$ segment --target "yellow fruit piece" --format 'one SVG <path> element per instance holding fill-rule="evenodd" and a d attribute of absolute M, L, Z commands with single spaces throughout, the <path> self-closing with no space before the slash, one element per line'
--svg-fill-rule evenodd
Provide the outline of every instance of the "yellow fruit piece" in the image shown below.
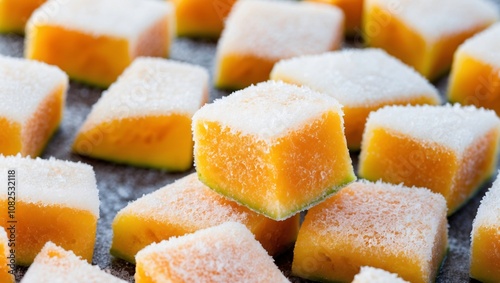
<path fill-rule="evenodd" d="M 354 34 L 360 31 L 361 27 L 361 23 L 363 7 L 363 0 L 307 0 L 313 2 L 318 2 L 333 5 L 339 7 L 344 12 L 345 18 L 345 29 L 348 34 Z"/>
<path fill-rule="evenodd" d="M 32 13 L 36 9 L 47 0 L 2 0 L 0 3 L 0 32 L 5 33 L 12 32 L 20 34 L 24 34 L 25 25 Z"/>
<path fill-rule="evenodd" d="M 292 271 L 294 275 L 313 280 L 336 282 L 351 282 L 362 266 L 371 266 L 389 271 L 410 282 L 433 282 L 437 276 L 440 265 L 447 251 L 447 233 L 446 202 L 442 196 L 420 188 L 410 188 L 382 183 L 356 182 L 346 187 L 330 198 L 309 210 L 300 229 L 294 252 Z"/>
<path fill-rule="evenodd" d="M 11 283 L 15 283 L 15 278 L 12 272 L 14 272 L 15 268 L 15 254 L 10 252 L 11 248 L 10 246 L 14 247 L 11 241 L 9 247 L 9 240 L 8 236 L 3 227 L 0 226 L 0 256 L 1 254 L 0 263 L 0 282 Z M 15 237 L 14 233 L 13 236 L 11 237 Z"/>
<path fill-rule="evenodd" d="M 255 236 L 270 255 L 277 255 L 293 244 L 296 238 L 299 226 L 299 215 L 283 221 L 275 221 L 248 209 L 215 193 L 199 181 L 196 172 L 137 200 L 118 212 L 113 222 L 113 238 L 111 253 L 116 256 L 131 262 L 135 262 L 134 258 L 137 252 L 152 243 L 157 243 L 175 236 L 180 236 L 231 221 L 239 222 L 245 225 Z"/>

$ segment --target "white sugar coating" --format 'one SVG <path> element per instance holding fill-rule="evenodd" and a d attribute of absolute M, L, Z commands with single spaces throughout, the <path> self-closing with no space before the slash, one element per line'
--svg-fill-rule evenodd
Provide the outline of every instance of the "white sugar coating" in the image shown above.
<path fill-rule="evenodd" d="M 360 272 L 354 277 L 354 281 L 351 283 L 409 283 L 402 279 L 395 274 L 386 271 L 378 268 L 369 267 L 367 266 L 362 266 Z"/>
<path fill-rule="evenodd" d="M 374 5 L 381 7 L 385 10 L 394 15 L 401 21 L 406 24 L 412 29 L 423 35 L 425 39 L 431 42 L 435 42 L 443 38 L 443 36 L 450 36 L 469 31 L 491 24 L 498 20 L 498 9 L 497 5 L 487 0 L 417 0 L 368 0 L 366 4 L 367 7 Z M 385 17 L 379 21 L 386 21 Z"/>
<path fill-rule="evenodd" d="M 205 105 L 193 115 L 193 128 L 197 123 L 212 122 L 217 122 L 223 127 L 228 127 L 232 132 L 248 135 L 253 135 L 264 141 L 271 141 L 285 135 L 306 125 L 328 112 L 336 112 L 343 116 L 340 104 L 333 98 L 304 87 L 299 87 L 281 82 L 267 81 L 235 92 L 228 96 Z"/>
<path fill-rule="evenodd" d="M 459 155 L 463 154 L 469 146 L 492 130 L 500 130 L 500 120 L 496 115 L 494 111 L 472 106 L 465 106 L 463 107 L 458 104 L 452 105 L 448 104 L 443 106 L 387 106 L 370 114 L 367 121 L 365 130 L 363 140 L 368 140 L 367 135 L 375 129 L 380 128 L 388 129 L 399 134 L 402 134 L 421 141 L 431 146 L 435 144 L 446 147 L 454 151 Z"/>
<path fill-rule="evenodd" d="M 145 274 L 151 277 L 156 282 L 170 282 L 169 278 L 176 282 L 285 282 L 289 282 L 274 263 L 273 259 L 267 253 L 258 241 L 256 241 L 252 233 L 242 224 L 233 222 L 226 223 L 177 238 L 172 238 L 157 244 L 152 244 L 139 252 L 136 256 L 137 266 L 144 269 Z M 167 269 L 172 277 L 168 277 L 166 271 Z"/>
<path fill-rule="evenodd" d="M 457 54 L 461 54 L 464 53 L 477 59 L 496 68 L 500 68 L 500 55 L 498 51 L 500 47 L 500 23 L 494 25 L 482 32 L 470 38 L 463 44 L 458 49 Z"/>
<path fill-rule="evenodd" d="M 215 226 L 228 221 L 239 222 L 244 224 L 249 221 L 249 214 L 256 214 L 249 210 L 238 205 L 229 205 L 229 201 L 209 188 L 198 180 L 198 174 L 194 173 L 185 177 L 150 194 L 146 195 L 131 203 L 118 213 L 118 217 L 121 215 L 135 215 L 135 216 L 154 220 L 162 223 L 167 222 L 176 225 L 204 228 Z"/>
<path fill-rule="evenodd" d="M 137 42 L 139 36 L 156 23 L 165 17 L 169 18 L 173 17 L 174 9 L 173 5 L 167 1 L 147 0 L 49 0 L 34 11 L 27 24 L 27 30 L 30 30 L 37 26 L 56 26 L 71 30 L 78 31 L 96 36 L 108 36 L 118 38 L 125 38 L 133 42 Z"/>
<path fill-rule="evenodd" d="M 59 87 L 63 87 L 64 97 L 68 83 L 68 76 L 58 68 L 41 62 L 17 58 L 0 56 L 0 117 L 6 118 L 10 121 L 19 123 L 23 125 L 29 120 L 43 102 L 51 96 Z"/>
<path fill-rule="evenodd" d="M 317 55 L 303 56 L 281 61 L 275 65 L 271 75 L 272 79 L 280 79 L 309 87 L 315 90 L 329 95 L 335 98 L 346 107 L 379 105 L 383 103 L 406 100 L 411 98 L 428 97 L 438 103 L 440 102 L 438 91 L 424 78 L 414 70 L 380 49 L 351 49 L 335 52 L 330 52 Z"/>
<path fill-rule="evenodd" d="M 315 3 L 302 3 L 294 1 L 248 0 L 236 1 L 226 22 L 226 27 L 222 34 L 218 47 L 218 54 L 235 54 L 250 55 L 260 58 L 272 60 L 278 60 L 284 58 L 289 58 L 300 55 L 320 53 L 337 47 L 343 36 L 343 28 L 344 16 L 342 11 L 334 6 Z"/>
<path fill-rule="evenodd" d="M 118 119 L 178 114 L 190 117 L 208 100 L 208 71 L 202 67 L 160 58 L 139 57 L 133 62 L 110 87 L 93 107 L 82 129 L 87 130 L 98 124 Z"/>
<path fill-rule="evenodd" d="M 99 199 L 95 175 L 92 167 L 86 164 L 60 160 L 53 158 L 46 160 L 38 158 L 34 159 L 21 157 L 20 155 L 14 156 L 4 156 L 0 155 L 0 171 L 2 172 L 0 178 L 0 191 L 3 192 L 0 198 L 4 200 L 7 198 L 7 172 L 12 169 L 16 169 L 16 192 L 17 200 L 42 206 L 47 206 L 52 205 L 89 211 L 97 217 L 99 216 Z"/>
<path fill-rule="evenodd" d="M 490 189 L 485 195 L 482 200 L 477 212 L 475 219 L 473 223 L 473 227 L 472 236 L 474 233 L 479 227 L 488 227 L 496 229 L 500 229 L 500 179 L 497 175 L 497 178 Z"/>
<path fill-rule="evenodd" d="M 21 281 L 23 283 L 63 283 L 67 282 L 78 283 L 125 283 L 126 281 L 120 279 L 99 269 L 99 267 L 90 265 L 84 260 L 77 256 L 71 251 L 67 251 L 60 247 L 49 241 L 45 245 L 35 259 L 33 263 L 28 270 Z"/>

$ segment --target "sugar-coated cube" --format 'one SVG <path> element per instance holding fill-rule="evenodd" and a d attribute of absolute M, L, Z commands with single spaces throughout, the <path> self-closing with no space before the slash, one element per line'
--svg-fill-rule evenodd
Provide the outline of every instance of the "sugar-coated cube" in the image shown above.
<path fill-rule="evenodd" d="M 193 117 L 194 147 L 195 162 L 200 180 L 212 189 L 242 204 L 275 220 L 285 219 L 301 211 L 322 200 L 356 178 L 354 174 L 343 129 L 343 115 L 340 104 L 333 98 L 302 87 L 271 81 L 252 86 L 202 107 Z"/>
<path fill-rule="evenodd" d="M 344 12 L 345 18 L 345 26 L 346 32 L 350 34 L 354 34 L 360 31 L 361 27 L 362 14 L 363 8 L 363 0 L 309 0 L 307 1 L 324 3 L 337 6 Z"/>
<path fill-rule="evenodd" d="M 476 33 L 486 28 L 493 23 L 498 20 L 498 10 L 496 5 L 486 0 L 421 0 L 415 1 L 407 0 L 403 1 L 385 0 L 368 0 L 364 2 L 363 29 L 363 36 L 367 45 L 384 49 L 390 54 L 400 59 L 405 63 L 413 67 L 428 79 L 433 80 L 442 75 L 450 69 L 454 53 L 460 44 Z"/>
<path fill-rule="evenodd" d="M 447 233 L 446 202 L 441 195 L 422 188 L 411 188 L 378 182 L 372 183 L 361 181 L 349 185 L 327 200 L 309 210 L 301 227 L 295 247 L 292 268 L 292 274 L 309 279 L 333 282 L 351 282 L 362 266 L 371 266 L 395 273 L 405 280 L 415 283 L 426 282 L 434 282 L 447 250 L 448 237 Z"/>
<path fill-rule="evenodd" d="M 403 183 L 407 186 L 425 187 L 444 196 L 447 202 L 449 215 L 454 212 L 463 205 L 492 174 L 496 166 L 500 126 L 500 120 L 492 110 L 479 109 L 472 106 L 461 107 L 457 104 L 441 106 L 390 106 L 371 113 L 367 121 L 362 143 L 358 172 L 360 177 L 374 181 L 380 179 L 384 181 L 396 184 Z"/>
<path fill-rule="evenodd" d="M 208 73 L 204 68 L 192 65 L 159 58 L 138 58 L 125 71 L 119 78 L 105 93 L 95 105 L 77 135 L 73 145 L 73 150 L 80 154 L 116 162 L 148 167 L 167 169 L 173 171 L 183 171 L 192 167 L 193 159 L 193 145 L 191 127 L 191 118 L 194 114 L 208 99 Z"/>
<path fill-rule="evenodd" d="M 126 281 L 120 279 L 99 269 L 99 267 L 91 265 L 77 256 L 71 251 L 66 250 L 49 241 L 43 247 L 36 257 L 33 263 L 28 270 L 21 281 L 21 283 L 46 283 L 61 282 L 84 283 L 125 283 Z"/>
<path fill-rule="evenodd" d="M 137 252 L 152 243 L 168 239 L 174 236 L 180 236 L 230 221 L 242 223 L 255 235 L 256 239 L 260 242 L 270 255 L 275 255 L 283 251 L 295 242 L 298 232 L 300 216 L 297 215 L 284 221 L 275 221 L 254 212 L 225 198 L 211 190 L 198 180 L 197 174 L 193 173 L 179 180 L 133 202 L 119 212 L 113 222 L 113 240 L 111 250 L 112 254 L 134 263 L 134 258 Z"/>
<path fill-rule="evenodd" d="M 31 15 L 33 11 L 45 2 L 47 0 L 2 0 L 0 3 L 0 33 L 7 33 L 12 32 L 20 34 L 23 34 L 26 22 Z"/>
<path fill-rule="evenodd" d="M 331 96 L 338 100 L 343 106 L 345 129 L 348 147 L 354 150 L 359 150 L 366 120 L 370 112 L 388 105 L 397 104 L 401 105 L 412 104 L 440 104 L 440 98 L 437 90 L 424 78 L 411 68 L 379 49 L 373 49 L 357 50 L 353 49 L 342 51 L 325 53 L 320 55 L 311 55 L 284 60 L 275 65 L 271 74 L 271 79 L 299 85 L 303 85 Z"/>
<path fill-rule="evenodd" d="M 221 225 L 201 230 L 191 234 L 150 245 L 139 252 L 136 257 L 137 264 L 135 277 L 136 283 L 157 282 L 218 282 L 222 283 L 243 282 L 289 282 L 280 271 L 272 259 L 258 241 L 256 241 L 252 233 L 242 224 L 233 222 L 228 222 Z"/>
<path fill-rule="evenodd" d="M 238 89 L 267 80 L 274 64 L 280 60 L 307 54 L 315 54 L 339 48 L 343 37 L 344 17 L 342 11 L 336 7 L 324 4 L 289 1 L 246 0 L 237 2 L 230 13 L 224 30 L 217 46 L 216 63 L 214 78 L 215 86 L 221 88 Z"/>
<path fill-rule="evenodd" d="M 12 273 L 15 269 L 16 265 L 15 258 L 15 249 L 11 254 L 11 248 L 14 248 L 15 242 L 11 241 L 9 243 L 9 239 L 3 227 L 0 226 L 0 282 L 9 283 L 14 283 L 15 279 L 13 273 Z M 13 241 L 15 236 L 15 231 L 12 232 Z M 6 227 L 9 228 L 9 226 Z"/>
<path fill-rule="evenodd" d="M 16 247 L 16 260 L 19 265 L 29 265 L 48 240 L 66 249 L 70 250 L 90 262 L 93 254 L 99 210 L 99 201 L 94 172 L 91 166 L 84 164 L 58 160 L 52 158 L 48 160 L 24 158 L 20 156 L 9 156 L 5 157 L 0 155 L 0 193 L 0 211 L 6 211 L 0 215 L 0 225 L 7 229 L 13 224 L 8 221 L 15 221 Z"/>
<path fill-rule="evenodd" d="M 469 39 L 463 44 L 459 48 L 455 54 L 448 90 L 448 99 L 454 102 L 458 102 L 464 105 L 473 105 L 495 110 L 498 116 L 500 113 L 500 58 L 497 53 L 500 43 L 500 24 L 496 24 L 486 30 Z"/>
<path fill-rule="evenodd" d="M 497 179 L 483 198 L 477 212 L 473 225 L 471 235 L 471 257 L 470 276 L 473 278 L 483 282 L 500 282 L 500 178 Z"/>
<path fill-rule="evenodd" d="M 49 0 L 35 11 L 29 20 L 26 29 L 25 57 L 41 61 L 58 66 L 67 73 L 73 79 L 102 87 L 108 87 L 136 57 L 145 56 L 165 57 L 169 55 L 170 46 L 172 41 L 175 15 L 173 5 L 168 1 L 145 0 L 73 0 L 69 1 Z"/>
<path fill-rule="evenodd" d="M 225 20 L 236 0 L 174 0 L 175 6 L 177 35 L 182 36 L 218 37 L 221 33 L 223 29 Z"/>
<path fill-rule="evenodd" d="M 30 156 L 34 157 L 40 155 L 51 137 L 58 127 L 62 119 L 68 85 L 68 78 L 66 74 L 56 67 L 34 61 L 0 56 L 0 154 L 7 155 L 15 155 L 19 153 L 24 156 Z"/>
<path fill-rule="evenodd" d="M 381 269 L 370 267 L 365 266 L 361 267 L 361 271 L 354 278 L 353 283 L 409 283 L 402 279 L 395 274 L 386 271 Z"/>

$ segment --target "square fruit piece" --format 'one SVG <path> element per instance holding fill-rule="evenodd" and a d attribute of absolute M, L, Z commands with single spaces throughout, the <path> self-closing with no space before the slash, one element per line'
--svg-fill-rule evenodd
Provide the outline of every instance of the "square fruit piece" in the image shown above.
<path fill-rule="evenodd" d="M 306 1 L 323 3 L 333 5 L 338 7 L 344 12 L 345 18 L 345 29 L 347 34 L 353 35 L 361 30 L 361 25 L 363 6 L 363 0 L 308 0 Z"/>
<path fill-rule="evenodd" d="M 245 0 L 237 2 L 230 13 L 220 40 L 217 47 L 214 80 L 216 88 L 237 89 L 246 87 L 252 84 L 268 80 L 273 64 L 280 60 L 307 54 L 315 54 L 339 48 L 343 38 L 344 18 L 342 11 L 338 8 L 325 4 L 288 1 Z"/>
<path fill-rule="evenodd" d="M 459 47 L 458 51 L 455 53 L 448 91 L 448 100 L 460 103 L 464 105 L 473 105 L 494 110 L 500 116 L 500 58 L 497 51 L 500 47 L 500 23 L 495 25 L 469 39 Z"/>
<path fill-rule="evenodd" d="M 201 230 L 191 234 L 152 244 L 140 251 L 136 257 L 137 264 L 135 277 L 136 283 L 161 282 L 240 282 L 245 279 L 254 282 L 289 282 L 274 263 L 272 258 L 244 225 L 236 222 L 228 222 L 221 225 Z"/>
<path fill-rule="evenodd" d="M 460 44 L 476 33 L 486 28 L 498 20 L 498 10 L 496 5 L 485 0 L 421 0 L 415 1 L 407 0 L 403 1 L 385 0 L 368 0 L 364 3 L 363 30 L 363 35 L 365 42 L 368 46 L 383 48 L 390 54 L 400 59 L 405 63 L 413 67 L 428 79 L 434 80 L 443 75 L 450 69 L 454 53 Z"/>
<path fill-rule="evenodd" d="M 80 154 L 96 158 L 139 166 L 158 168 L 173 171 L 183 171 L 192 167 L 193 159 L 193 144 L 191 128 L 191 118 L 194 114 L 208 99 L 208 73 L 204 68 L 193 65 L 156 58 L 138 58 L 132 63 L 112 86 L 106 91 L 95 105 L 77 135 L 73 145 L 73 151 Z"/>
<path fill-rule="evenodd" d="M 213 190 L 275 220 L 285 219 L 317 203 L 347 184 L 356 179 L 347 147 L 344 132 L 341 105 L 333 98 L 302 87 L 272 81 L 259 84 L 234 93 L 201 108 L 193 117 L 194 147 L 195 162 L 200 180 Z"/>
<path fill-rule="evenodd" d="M 354 278 L 353 283 L 410 283 L 402 279 L 395 274 L 386 271 L 381 269 L 365 266 L 361 267 L 361 271 Z"/>
<path fill-rule="evenodd" d="M 180 236 L 230 221 L 242 223 L 251 231 L 271 256 L 277 255 L 294 244 L 297 236 L 299 225 L 300 217 L 297 215 L 284 221 L 275 221 L 252 211 L 247 208 L 227 199 L 211 190 L 198 180 L 197 174 L 193 173 L 179 180 L 133 202 L 119 212 L 113 222 L 113 238 L 111 253 L 132 263 L 137 252 L 151 243 L 169 239 L 174 236 Z"/>
<path fill-rule="evenodd" d="M 40 155 L 51 137 L 58 127 L 62 119 L 68 85 L 68 76 L 58 68 L 34 61 L 0 56 L 0 154 L 7 155 L 14 155 L 18 154 L 35 157 Z"/>
<path fill-rule="evenodd" d="M 481 184 L 490 178 L 496 166 L 500 126 L 500 120 L 492 110 L 479 109 L 472 106 L 461 107 L 457 104 L 441 106 L 390 106 L 371 113 L 367 121 L 361 149 L 359 165 L 359 177 L 374 181 L 380 179 L 386 182 L 397 184 L 402 183 L 408 186 L 426 187 L 435 192 L 440 193 L 445 197 L 450 215 L 461 207 L 480 188 Z"/>
<path fill-rule="evenodd" d="M 97 222 L 99 215 L 99 200 L 94 171 L 91 166 L 84 164 L 58 160 L 52 158 L 48 160 L 24 158 L 17 156 L 0 157 L 0 169 L 1 175 L 0 194 L 0 210 L 7 212 L 0 214 L 0 224 L 8 231 L 14 225 L 16 236 L 16 260 L 18 265 L 26 266 L 31 264 L 37 254 L 47 241 L 51 241 L 64 248 L 72 251 L 89 262 L 92 260 L 96 233 Z M 13 224 L 8 221 L 18 221 Z"/>
<path fill-rule="evenodd" d="M 343 106 L 345 126 L 345 132 L 349 149 L 354 150 L 359 150 L 366 121 L 369 113 L 387 105 L 426 104 L 440 104 L 441 100 L 438 91 L 424 78 L 411 68 L 379 49 L 365 49 L 363 50 L 347 50 L 299 57 L 281 61 L 275 65 L 271 74 L 271 79 L 283 81 L 289 83 L 306 86 L 317 91 L 331 96 L 339 101 Z"/>
<path fill-rule="evenodd" d="M 104 282 L 115 283 L 125 283 L 126 281 L 120 279 L 104 271 L 100 270 L 98 266 L 93 266 L 74 254 L 73 252 L 65 250 L 49 241 L 45 245 L 35 259 L 33 263 L 28 270 L 21 281 L 21 283 L 38 283 L 61 282 L 84 283 L 100 283 Z"/>
<path fill-rule="evenodd" d="M 25 27 L 26 23 L 33 12 L 36 9 L 47 0 L 2 0 L 0 3 L 0 33 L 10 33 L 12 32 L 20 34 L 24 34 Z"/>
<path fill-rule="evenodd" d="M 26 31 L 25 57 L 41 61 L 58 66 L 67 73 L 73 79 L 101 87 L 108 87 L 137 56 L 149 56 L 164 57 L 168 56 L 173 35 L 174 21 L 174 9 L 171 3 L 165 1 L 145 0 L 73 0 L 69 1 L 49 0 L 34 12 L 27 24 Z"/>
<path fill-rule="evenodd" d="M 371 266 L 395 273 L 405 280 L 415 283 L 434 282 L 441 263 L 447 251 L 448 236 L 447 232 L 446 203 L 442 196 L 422 188 L 408 188 L 401 185 L 392 185 L 379 182 L 373 183 L 364 181 L 351 184 L 324 202 L 310 209 L 300 229 L 294 252 L 292 271 L 294 275 L 309 279 L 333 282 L 351 282 L 362 266 Z"/>
<path fill-rule="evenodd" d="M 176 22 L 177 36 L 210 37 L 218 38 L 224 28 L 224 22 L 236 0 L 172 0 L 175 5 Z"/>
<path fill-rule="evenodd" d="M 483 282 L 500 282 L 500 180 L 497 176 L 497 179 L 483 198 L 479 207 L 473 224 L 471 236 L 471 256 L 470 276 L 473 278 Z"/>
<path fill-rule="evenodd" d="M 9 283 L 14 283 L 15 279 L 14 274 L 10 273 L 15 270 L 16 266 L 15 251 L 11 254 L 11 249 L 15 249 L 15 230 L 12 230 L 11 234 L 13 239 L 14 240 L 9 242 L 9 239 L 6 232 L 5 233 L 5 228 L 0 226 L 0 282 Z"/>

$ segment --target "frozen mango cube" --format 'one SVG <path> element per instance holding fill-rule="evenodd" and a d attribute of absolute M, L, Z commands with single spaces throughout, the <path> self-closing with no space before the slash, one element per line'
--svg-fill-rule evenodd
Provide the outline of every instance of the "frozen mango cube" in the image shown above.
<path fill-rule="evenodd" d="M 229 13 L 236 0 L 173 0 L 175 4 L 176 23 L 177 35 L 184 36 L 218 37 L 222 31 L 224 26 L 224 21 Z"/>
<path fill-rule="evenodd" d="M 397 274 L 405 280 L 415 283 L 434 282 L 447 250 L 448 237 L 447 233 L 446 202 L 441 195 L 422 188 L 408 188 L 401 185 L 392 185 L 380 182 L 374 183 L 363 181 L 349 185 L 327 200 L 309 210 L 301 227 L 295 247 L 291 273 L 304 278 L 332 282 L 351 282 L 362 266 L 372 266 Z"/>
<path fill-rule="evenodd" d="M 388 272 L 384 270 L 376 268 L 364 266 L 365 267 L 361 267 L 361 271 L 354 277 L 354 281 L 351 283 L 409 283 L 406 281 L 397 276 L 396 274 Z"/>
<path fill-rule="evenodd" d="M 195 162 L 200 180 L 212 189 L 256 211 L 276 220 L 285 219 L 301 211 L 322 200 L 356 178 L 354 174 L 343 129 L 343 115 L 340 104 L 333 98 L 302 87 L 271 81 L 249 87 L 201 108 L 193 117 L 194 147 Z"/>
<path fill-rule="evenodd" d="M 58 160 L 52 158 L 48 160 L 24 158 L 20 156 L 9 156 L 5 157 L 0 155 L 0 192 L 0 210 L 7 212 L 0 214 L 0 225 L 7 229 L 12 225 L 8 221 L 15 221 L 16 245 L 16 258 L 17 264 L 28 265 L 32 263 L 35 257 L 48 240 L 66 249 L 71 250 L 77 255 L 90 262 L 93 254 L 97 223 L 99 215 L 99 201 L 94 172 L 91 166 L 84 164 Z M 7 202 L 15 201 L 15 204 Z"/>
<path fill-rule="evenodd" d="M 495 110 L 498 116 L 500 113 L 500 58 L 497 53 L 500 46 L 500 23 L 495 25 L 469 39 L 463 44 L 459 48 L 455 54 L 448 91 L 448 99 L 454 102 L 458 102 L 464 105 L 473 105 Z"/>
<path fill-rule="evenodd" d="M 152 244 L 140 251 L 136 257 L 137 264 L 135 277 L 136 283 L 159 282 L 218 282 L 222 283 L 239 282 L 246 280 L 254 282 L 289 282 L 275 265 L 273 260 L 245 226 L 239 223 L 229 222 L 220 225 L 202 230 L 191 234 Z"/>
<path fill-rule="evenodd" d="M 246 87 L 252 84 L 268 80 L 272 67 L 277 61 L 301 55 L 321 53 L 339 48 L 343 37 L 343 25 L 344 17 L 341 10 L 329 5 L 314 3 L 304 3 L 288 1 L 246 0 L 237 2 L 230 13 L 217 48 L 215 74 L 215 86 L 221 88 L 238 89 Z"/>
<path fill-rule="evenodd" d="M 387 182 L 396 184 L 403 183 L 407 186 L 425 187 L 444 196 L 447 202 L 449 215 L 461 207 L 492 174 L 496 165 L 500 126 L 500 121 L 493 111 L 476 108 L 472 106 L 462 107 L 458 105 L 440 106 L 390 106 L 371 113 L 367 121 L 363 138 L 359 166 L 359 177 L 374 181 L 380 179 Z"/>
<path fill-rule="evenodd" d="M 343 106 L 345 126 L 345 131 L 348 147 L 353 150 L 359 150 L 366 120 L 370 112 L 388 105 L 425 104 L 440 104 L 440 98 L 437 90 L 424 78 L 411 68 L 379 49 L 353 50 L 330 52 L 319 55 L 312 55 L 283 60 L 275 65 L 271 74 L 271 79 L 309 87 L 317 91 L 331 96 L 338 100 Z"/>
<path fill-rule="evenodd" d="M 21 281 L 21 283 L 44 283 L 61 282 L 84 283 L 100 283 L 104 282 L 115 283 L 123 283 L 127 282 L 109 274 L 104 271 L 100 270 L 98 266 L 92 266 L 73 253 L 62 248 L 49 241 L 47 242 L 39 253 Z"/>
<path fill-rule="evenodd" d="M 15 241 L 9 242 L 9 239 L 3 227 L 0 226 L 0 282 L 10 283 L 14 283 L 15 281 L 14 275 L 11 272 L 15 270 L 16 264 L 15 255 L 15 251 L 11 254 L 11 248 L 16 248 L 12 245 L 15 245 Z M 15 236 L 15 230 L 14 229 L 12 234 L 13 241 Z M 9 226 L 6 227 L 9 228 Z"/>
<path fill-rule="evenodd" d="M 192 167 L 193 157 L 193 145 L 191 127 L 191 118 L 194 114 L 208 99 L 208 73 L 204 68 L 192 65 L 159 58 L 138 58 L 125 71 L 119 78 L 103 95 L 93 108 L 77 135 L 73 145 L 73 150 L 80 154 L 121 163 L 179 171 L 187 170 Z"/>
<path fill-rule="evenodd" d="M 67 73 L 73 79 L 103 87 L 109 86 L 137 56 L 142 56 L 168 57 L 173 34 L 174 9 L 171 3 L 165 1 L 145 0 L 73 0 L 69 1 L 49 0 L 34 12 L 27 24 L 26 31 L 25 57 L 41 61 L 58 66 Z"/>
<path fill-rule="evenodd" d="M 300 217 L 297 215 L 284 221 L 275 221 L 252 211 L 247 208 L 227 199 L 211 190 L 198 180 L 197 174 L 194 173 L 137 200 L 118 212 L 113 223 L 113 238 L 111 253 L 130 262 L 134 262 L 134 258 L 137 252 L 152 243 L 168 239 L 173 236 L 180 236 L 230 221 L 242 223 L 251 231 L 270 255 L 276 255 L 288 248 L 295 242 L 299 226 Z"/>
<path fill-rule="evenodd" d="M 479 207 L 474 221 L 471 236 L 471 256 L 470 276 L 473 278 L 483 282 L 500 282 L 500 180 L 497 176 L 497 179 L 483 198 Z"/>
<path fill-rule="evenodd" d="M 56 67 L 34 61 L 0 56 L 0 154 L 7 155 L 14 155 L 19 154 L 34 157 L 40 155 L 51 137 L 58 127 L 62 119 L 68 85 L 68 78 L 66 74 Z"/>
<path fill-rule="evenodd" d="M 366 45 L 383 48 L 390 54 L 400 59 L 405 63 L 413 67 L 428 79 L 433 80 L 444 74 L 450 69 L 454 53 L 460 44 L 476 33 L 486 28 L 498 19 L 498 13 L 496 5 L 485 0 L 421 0 L 415 1 L 407 0 L 403 1 L 383 0 L 368 0 L 364 3 L 363 34 Z"/>
<path fill-rule="evenodd" d="M 363 0 L 309 0 L 307 1 L 323 3 L 333 5 L 340 8 L 343 12 L 345 16 L 345 29 L 348 34 L 354 34 L 360 31 L 361 27 L 362 14 L 363 8 Z"/>
<path fill-rule="evenodd" d="M 47 0 L 2 0 L 0 3 L 0 33 L 5 33 L 12 32 L 20 34 L 24 34 L 25 25 L 32 13 L 36 9 Z"/>

